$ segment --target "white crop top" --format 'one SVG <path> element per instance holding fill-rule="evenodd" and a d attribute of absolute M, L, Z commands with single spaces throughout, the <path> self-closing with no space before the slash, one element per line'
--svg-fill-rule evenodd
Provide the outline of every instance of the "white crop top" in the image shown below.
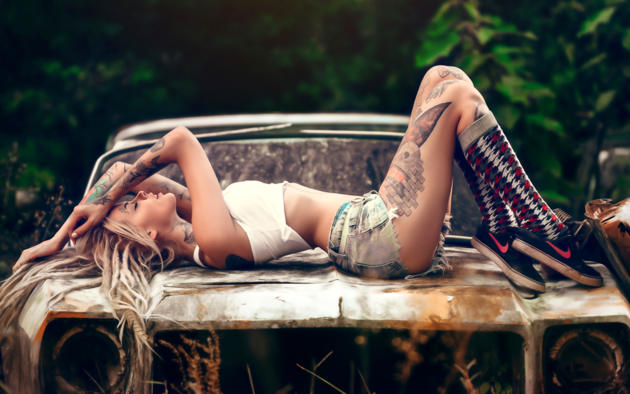
<path fill-rule="evenodd" d="M 284 255 L 312 248 L 296 231 L 287 225 L 284 207 L 284 189 L 287 182 L 276 184 L 268 184 L 257 181 L 245 181 L 231 184 L 223 192 L 224 200 L 231 215 L 245 231 L 250 243 L 255 263 L 260 263 L 279 258 Z"/>

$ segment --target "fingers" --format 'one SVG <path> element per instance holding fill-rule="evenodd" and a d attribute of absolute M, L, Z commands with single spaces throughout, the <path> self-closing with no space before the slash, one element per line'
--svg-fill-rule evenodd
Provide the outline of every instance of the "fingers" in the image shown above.
<path fill-rule="evenodd" d="M 22 255 L 19 260 L 13 265 L 12 270 L 14 272 L 16 272 L 23 264 L 24 266 L 25 261 L 20 259 L 22 259 Z"/>
<path fill-rule="evenodd" d="M 15 272 L 18 270 L 29 261 L 33 259 L 38 256 L 34 255 L 31 250 L 33 248 L 30 248 L 23 251 L 17 261 L 12 267 L 12 271 Z"/>
<path fill-rule="evenodd" d="M 75 229 L 79 220 L 82 218 L 78 213 L 78 211 L 77 207 L 75 207 L 68 221 L 68 237 L 73 240 L 77 238 L 78 236 Z"/>
<path fill-rule="evenodd" d="M 89 218 L 80 226 L 73 231 L 71 235 L 71 239 L 74 240 L 78 239 L 80 237 L 89 230 L 92 226 L 92 222 Z"/>

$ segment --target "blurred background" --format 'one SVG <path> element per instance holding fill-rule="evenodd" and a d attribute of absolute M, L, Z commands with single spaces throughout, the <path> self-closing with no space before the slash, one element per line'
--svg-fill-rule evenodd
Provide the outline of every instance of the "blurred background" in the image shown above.
<path fill-rule="evenodd" d="M 508 135 L 535 184 L 552 206 L 565 208 L 574 215 L 582 215 L 584 203 L 595 197 L 621 198 L 630 195 L 630 87 L 630 2 L 619 0 L 566 1 L 531 0 L 526 2 L 460 0 L 443 2 L 432 0 L 141 0 L 87 2 L 82 0 L 26 0 L 0 2 L 0 196 L 0 277 L 5 276 L 22 249 L 50 236 L 81 195 L 93 162 L 103 151 L 107 136 L 124 124 L 159 118 L 229 113 L 274 112 L 361 111 L 408 114 L 423 73 L 433 64 L 456 64 L 471 76 Z"/>

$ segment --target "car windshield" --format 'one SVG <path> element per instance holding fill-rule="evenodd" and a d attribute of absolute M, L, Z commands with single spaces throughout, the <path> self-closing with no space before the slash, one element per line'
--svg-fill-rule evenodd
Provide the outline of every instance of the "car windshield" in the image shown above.
<path fill-rule="evenodd" d="M 404 130 L 400 125 L 377 128 L 372 125 L 354 125 L 347 127 L 332 125 L 266 128 L 262 127 L 258 130 L 224 134 L 220 131 L 208 133 L 208 130 L 195 130 L 213 166 L 223 188 L 232 183 L 245 180 L 259 180 L 265 182 L 294 182 L 324 191 L 358 195 L 377 189 L 383 180 Z M 478 213 L 459 170 L 455 172 L 455 187 L 453 203 L 453 214 L 463 219 L 454 221 L 453 234 L 468 235 L 474 233 L 474 223 L 478 222 Z M 133 163 L 152 142 L 141 142 L 137 138 L 135 147 L 112 151 L 104 156 L 99 169 L 100 174 L 116 161 Z M 169 165 L 159 173 L 185 185 L 182 173 L 176 165 Z M 98 179 L 98 174 L 92 179 Z"/>

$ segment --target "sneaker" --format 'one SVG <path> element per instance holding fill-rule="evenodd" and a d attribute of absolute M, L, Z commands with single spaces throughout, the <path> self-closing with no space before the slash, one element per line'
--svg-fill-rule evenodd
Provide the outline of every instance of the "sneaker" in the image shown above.
<path fill-rule="evenodd" d="M 471 242 L 472 246 L 485 256 L 494 262 L 514 284 L 541 293 L 545 291 L 545 283 L 543 279 L 534 267 L 531 259 L 513 248 L 512 243 L 514 238 L 514 234 L 512 228 L 508 228 L 502 233 L 498 233 L 490 232 L 486 226 L 483 225 L 478 228 L 476 235 L 472 237 Z"/>
<path fill-rule="evenodd" d="M 585 263 L 577 246 L 574 237 L 570 234 L 565 235 L 553 240 L 549 240 L 522 228 L 515 229 L 515 238 L 512 244 L 515 249 L 529 256 L 543 264 L 568 277 L 584 285 L 598 287 L 603 285 L 603 279 L 600 273 Z"/>

